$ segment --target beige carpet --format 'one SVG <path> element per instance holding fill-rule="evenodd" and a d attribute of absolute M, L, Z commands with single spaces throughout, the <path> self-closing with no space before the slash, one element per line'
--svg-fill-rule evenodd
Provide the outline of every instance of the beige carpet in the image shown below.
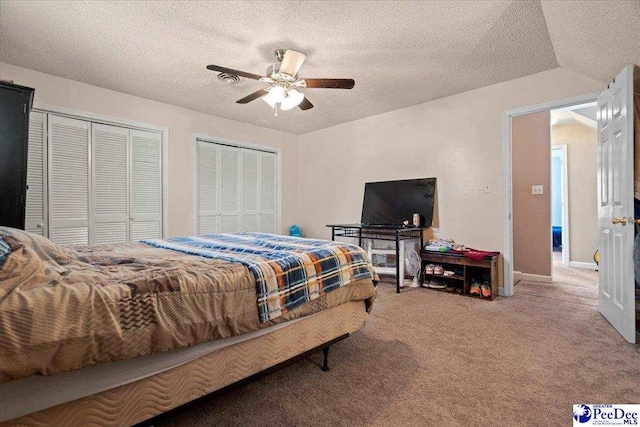
<path fill-rule="evenodd" d="M 325 373 L 318 368 L 320 354 L 299 362 L 259 381 L 182 411 L 156 424 L 160 426 L 390 426 L 534 426 L 571 425 L 573 403 L 640 403 L 640 356 L 635 347 L 626 343 L 598 312 L 592 287 L 573 279 L 574 285 L 565 283 L 545 284 L 519 283 L 514 297 L 485 301 L 423 289 L 408 289 L 399 295 L 393 293 L 392 278 L 380 285 L 380 296 L 365 329 L 332 347 L 331 372 Z"/>

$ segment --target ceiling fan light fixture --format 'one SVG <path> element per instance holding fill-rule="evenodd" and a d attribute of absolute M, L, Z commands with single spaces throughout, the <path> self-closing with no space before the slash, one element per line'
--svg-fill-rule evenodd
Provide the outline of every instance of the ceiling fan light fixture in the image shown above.
<path fill-rule="evenodd" d="M 281 86 L 276 85 L 269 89 L 269 93 L 263 97 L 263 100 L 273 107 L 275 104 L 280 103 L 286 98 L 287 94 L 285 89 Z"/>
<path fill-rule="evenodd" d="M 275 108 L 276 104 L 269 95 L 270 94 L 268 94 L 263 97 L 262 96 L 262 100 L 266 102 L 271 108 Z"/>
<path fill-rule="evenodd" d="M 288 96 L 282 101 L 280 107 L 282 111 L 290 110 L 298 106 L 302 102 L 304 98 L 304 94 L 294 89 L 290 89 L 288 92 Z"/>

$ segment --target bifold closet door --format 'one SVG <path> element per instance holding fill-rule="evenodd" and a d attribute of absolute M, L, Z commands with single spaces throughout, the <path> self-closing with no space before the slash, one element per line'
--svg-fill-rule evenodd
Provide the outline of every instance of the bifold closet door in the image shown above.
<path fill-rule="evenodd" d="M 29 232 L 39 234 L 44 236 L 48 235 L 47 228 L 47 214 L 46 209 L 47 203 L 46 199 L 47 151 L 46 137 L 47 133 L 46 124 L 46 115 L 42 113 L 32 111 L 30 115 L 29 131 L 28 152 L 27 183 L 25 224 L 25 230 Z"/>
<path fill-rule="evenodd" d="M 242 223 L 242 231 L 253 232 L 260 231 L 259 222 L 259 160 L 260 152 L 253 150 L 242 150 L 241 154 L 242 160 L 242 213 L 241 217 Z"/>
<path fill-rule="evenodd" d="M 219 169 L 218 165 L 219 157 L 219 148 L 214 144 L 201 141 L 197 141 L 197 167 L 196 175 L 197 207 L 197 215 L 196 234 L 201 235 L 218 232 L 219 228 L 218 201 L 218 179 Z"/>
<path fill-rule="evenodd" d="M 131 237 L 131 241 L 138 241 L 142 239 L 162 237 L 162 138 L 159 133 L 137 130 L 131 130 Z"/>
<path fill-rule="evenodd" d="M 89 202 L 90 174 L 89 165 L 90 123 L 83 121 L 49 114 L 48 119 L 49 179 L 49 238 L 58 244 L 79 245 L 88 244 L 90 240 L 89 231 Z"/>
<path fill-rule="evenodd" d="M 266 233 L 270 233 L 274 234 L 278 232 L 277 228 L 277 169 L 276 154 L 262 152 L 260 155 L 259 179 L 260 209 L 260 231 Z"/>
<path fill-rule="evenodd" d="M 240 157 L 241 153 L 240 149 L 232 147 L 220 146 L 220 186 L 219 190 L 220 208 L 220 232 L 225 233 L 240 232 Z"/>
<path fill-rule="evenodd" d="M 93 244 L 124 243 L 129 242 L 129 187 L 128 183 L 129 169 L 129 129 L 125 128 L 93 123 L 92 128 L 92 149 L 93 183 Z"/>
<path fill-rule="evenodd" d="M 244 232 L 260 231 L 270 233 L 276 233 L 277 215 L 276 197 L 277 193 L 277 155 L 252 149 L 245 149 L 198 140 L 196 147 L 196 213 L 196 234 Z"/>

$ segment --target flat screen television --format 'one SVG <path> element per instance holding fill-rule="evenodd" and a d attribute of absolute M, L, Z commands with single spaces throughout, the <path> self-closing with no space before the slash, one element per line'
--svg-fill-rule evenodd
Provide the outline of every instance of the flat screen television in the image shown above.
<path fill-rule="evenodd" d="M 421 223 L 425 226 L 432 226 L 436 184 L 436 178 L 425 178 L 423 179 L 415 179 L 392 181 L 366 183 L 362 213 L 361 223 L 369 225 L 401 225 L 406 219 L 411 225 L 414 212 L 421 215 Z"/>

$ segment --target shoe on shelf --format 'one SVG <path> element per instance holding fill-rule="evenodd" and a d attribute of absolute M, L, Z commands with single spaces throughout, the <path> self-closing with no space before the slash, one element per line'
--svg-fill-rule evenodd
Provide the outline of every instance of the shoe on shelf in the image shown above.
<path fill-rule="evenodd" d="M 435 265 L 434 267 L 433 274 L 436 275 L 443 275 L 444 271 L 443 267 L 440 265 Z"/>
<path fill-rule="evenodd" d="M 484 298 L 490 298 L 492 293 L 490 285 L 488 281 L 485 281 L 481 286 L 480 284 L 481 294 Z"/>
<path fill-rule="evenodd" d="M 470 289 L 470 294 L 480 296 L 481 294 L 481 290 L 480 285 L 477 281 L 473 280 Z"/>
<path fill-rule="evenodd" d="M 446 270 L 443 272 L 443 276 L 448 277 L 454 276 L 455 274 L 455 272 L 453 271 Z"/>
<path fill-rule="evenodd" d="M 434 274 L 434 268 L 435 268 L 434 264 L 430 264 L 425 267 L 425 274 L 431 275 Z"/>
<path fill-rule="evenodd" d="M 431 280 L 429 286 L 430 288 L 435 289 L 446 289 L 447 287 L 447 285 L 443 283 L 436 280 Z"/>

